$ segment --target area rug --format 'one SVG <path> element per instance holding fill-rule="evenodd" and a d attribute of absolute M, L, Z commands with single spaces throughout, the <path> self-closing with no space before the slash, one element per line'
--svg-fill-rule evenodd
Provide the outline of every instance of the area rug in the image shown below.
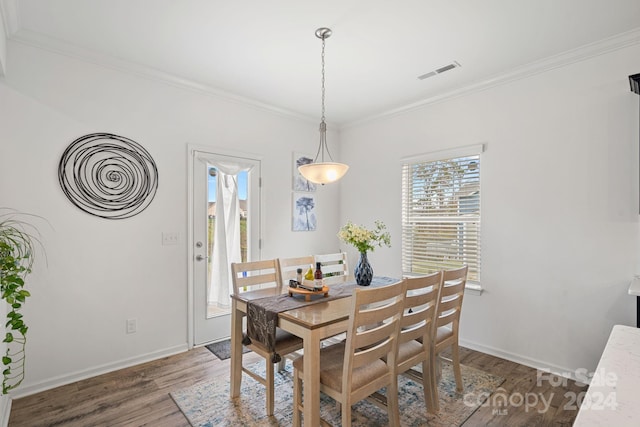
<path fill-rule="evenodd" d="M 231 347 L 230 340 L 229 339 L 215 343 L 204 346 L 221 360 L 225 360 L 229 358 L 231 354 Z M 251 350 L 244 346 L 242 346 L 243 352 L 244 353 L 250 352 Z"/>
<path fill-rule="evenodd" d="M 243 375 L 240 397 L 234 400 L 229 397 L 229 383 L 226 375 L 213 382 L 199 384 L 170 394 L 193 427 L 234 426 L 288 426 L 292 424 L 292 411 L 293 391 L 291 362 L 287 361 L 286 370 L 275 374 L 275 404 L 273 417 L 267 417 L 265 413 L 265 388 L 247 375 Z M 464 383 L 464 391 L 460 394 L 455 391 L 455 381 L 450 363 L 443 362 L 441 380 L 439 384 L 440 411 L 435 416 L 426 412 L 422 385 L 403 376 L 399 378 L 399 401 L 401 416 L 400 421 L 402 426 L 436 426 L 449 427 L 462 425 L 505 379 L 461 364 L 462 375 Z M 354 405 L 352 415 L 353 426 L 389 426 L 387 412 L 369 402 L 363 401 Z M 321 409 L 321 417 L 337 427 L 341 424 L 340 412 L 332 399 L 322 394 Z M 259 362 L 250 367 L 264 375 L 264 363 Z"/>

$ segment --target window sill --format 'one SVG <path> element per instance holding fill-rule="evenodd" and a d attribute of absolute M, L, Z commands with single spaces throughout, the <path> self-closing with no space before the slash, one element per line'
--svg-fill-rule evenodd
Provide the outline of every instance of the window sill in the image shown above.
<path fill-rule="evenodd" d="M 465 286 L 465 294 L 475 295 L 477 296 L 481 296 L 483 292 L 483 288 L 479 282 L 470 282 L 468 280 Z"/>

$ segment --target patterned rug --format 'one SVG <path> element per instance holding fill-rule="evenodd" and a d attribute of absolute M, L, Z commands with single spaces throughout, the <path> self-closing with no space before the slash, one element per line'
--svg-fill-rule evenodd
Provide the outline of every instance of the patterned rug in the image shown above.
<path fill-rule="evenodd" d="M 229 389 L 228 374 L 213 382 L 198 384 L 170 395 L 193 427 L 234 426 L 290 426 L 292 422 L 292 411 L 293 391 L 291 362 L 287 361 L 286 370 L 275 375 L 275 405 L 273 417 L 266 417 L 265 412 L 265 388 L 247 375 L 243 375 L 240 398 L 233 400 L 229 398 Z M 455 392 L 455 382 L 450 364 L 442 361 L 442 375 L 439 387 L 440 411 L 435 415 L 427 414 L 425 405 L 422 385 L 403 376 L 399 377 L 399 403 L 401 410 L 401 426 L 436 426 L 449 427 L 462 425 L 505 379 L 461 364 L 462 375 L 465 388 L 462 394 Z M 366 401 L 362 401 L 353 406 L 352 426 L 388 426 L 387 412 Z M 332 399 L 322 395 L 321 408 L 321 417 L 337 427 L 341 424 L 340 413 Z M 251 368 L 264 375 L 264 362 L 258 362 Z"/>

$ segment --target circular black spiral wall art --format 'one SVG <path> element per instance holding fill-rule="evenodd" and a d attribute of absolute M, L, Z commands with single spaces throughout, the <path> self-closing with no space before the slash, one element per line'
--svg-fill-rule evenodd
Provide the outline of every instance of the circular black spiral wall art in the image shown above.
<path fill-rule="evenodd" d="M 158 173 L 157 168 L 150 154 L 139 144 L 127 138 L 107 133 L 95 133 L 80 137 L 70 144 L 63 154 L 59 164 L 58 177 L 61 188 L 70 201 L 83 211 L 96 216 L 108 219 L 122 219 L 134 216 L 143 211 L 153 201 L 158 185 Z"/>

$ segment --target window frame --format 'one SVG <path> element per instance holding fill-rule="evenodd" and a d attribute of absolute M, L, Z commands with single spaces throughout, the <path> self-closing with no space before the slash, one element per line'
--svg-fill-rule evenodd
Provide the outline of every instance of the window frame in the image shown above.
<path fill-rule="evenodd" d="M 481 243 L 481 225 L 482 211 L 481 202 L 482 186 L 481 169 L 483 161 L 482 156 L 485 149 L 484 143 L 442 150 L 401 158 L 402 191 L 401 214 L 402 256 L 402 263 L 403 275 L 408 276 L 423 274 L 425 272 L 407 271 L 407 265 L 413 263 L 413 248 L 409 249 L 404 246 L 408 240 L 415 240 L 415 233 L 408 229 L 408 222 L 415 224 L 415 219 L 408 214 L 410 208 L 415 208 L 414 201 L 409 201 L 409 183 L 414 181 L 410 175 L 410 167 L 418 165 L 446 161 L 456 161 L 463 158 L 477 156 L 478 160 L 478 214 L 474 217 L 477 228 L 477 240 L 474 247 L 477 253 L 470 278 L 467 282 L 467 290 L 477 294 L 482 294 L 481 279 L 481 266 L 482 262 Z M 447 221 L 456 222 L 456 218 L 462 218 L 461 214 L 439 216 L 440 219 L 427 216 L 418 219 L 426 224 L 434 224 L 445 217 Z M 411 261 L 406 260 L 407 255 L 411 256 Z"/>

